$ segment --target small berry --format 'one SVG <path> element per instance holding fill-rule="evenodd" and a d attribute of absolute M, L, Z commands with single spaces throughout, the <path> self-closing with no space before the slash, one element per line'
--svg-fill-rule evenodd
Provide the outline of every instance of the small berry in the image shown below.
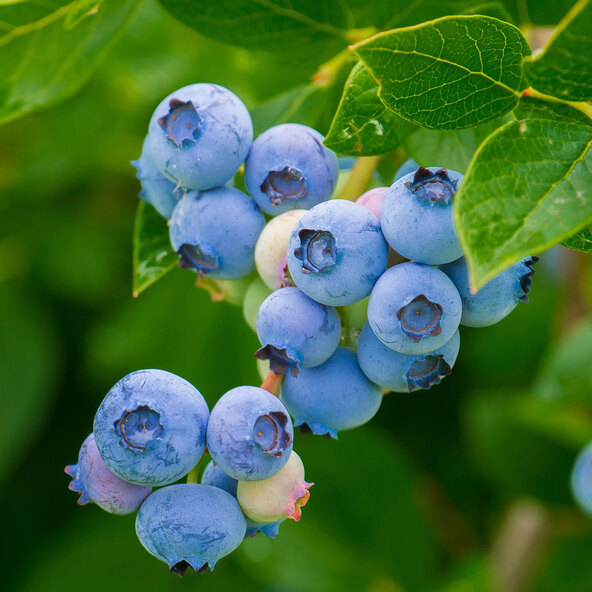
<path fill-rule="evenodd" d="M 80 450 L 77 464 L 67 466 L 64 471 L 73 478 L 69 485 L 69 489 L 81 494 L 78 500 L 79 505 L 94 503 L 104 510 L 113 514 L 128 514 L 136 511 L 151 491 L 151 487 L 130 484 L 112 473 L 107 467 L 100 455 L 92 432 L 85 440 Z"/>
<path fill-rule="evenodd" d="M 230 390 L 220 398 L 212 410 L 207 430 L 207 448 L 214 462 L 228 475 L 239 480 L 258 480 L 267 478 L 280 470 L 288 460 L 292 448 L 293 438 L 293 427 L 287 410 L 279 399 L 264 389 L 250 386 L 242 386 Z"/>
<path fill-rule="evenodd" d="M 259 523 L 275 523 L 287 517 L 299 522 L 301 516 L 301 509 L 307 502 L 310 495 L 308 489 L 314 484 L 304 481 L 304 467 L 300 457 L 293 451 L 287 463 L 278 473 L 267 479 L 259 481 L 239 481 L 237 492 L 237 498 L 242 509 L 247 517 Z"/>
<path fill-rule="evenodd" d="M 385 196 L 389 188 L 387 187 L 377 187 L 366 192 L 357 199 L 355 203 L 362 206 L 373 214 L 380 220 L 380 211 Z"/>
<path fill-rule="evenodd" d="M 114 385 L 101 403 L 94 420 L 94 433 L 98 449 L 108 468 L 119 477 L 130 483 L 141 485 L 166 485 L 183 477 L 195 466 L 204 453 L 209 411 L 204 398 L 189 382 L 169 372 L 152 369 L 133 372 Z"/>
<path fill-rule="evenodd" d="M 419 165 L 414 159 L 410 158 L 404 162 L 396 172 L 393 178 L 393 182 L 410 173 L 414 173 L 419 167 Z"/>
<path fill-rule="evenodd" d="M 585 513 L 592 517 L 592 443 L 589 443 L 579 454 L 572 469 L 571 480 L 571 486 L 574 497 L 578 504 Z"/>

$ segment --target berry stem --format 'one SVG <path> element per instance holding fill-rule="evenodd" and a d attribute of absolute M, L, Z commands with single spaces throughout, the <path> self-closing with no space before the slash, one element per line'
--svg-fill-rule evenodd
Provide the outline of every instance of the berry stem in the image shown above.
<path fill-rule="evenodd" d="M 344 186 L 337 198 L 354 201 L 365 191 L 382 157 L 380 156 L 370 156 L 366 157 L 358 157 Z"/>
<path fill-rule="evenodd" d="M 278 398 L 282 379 L 283 381 L 283 375 L 276 373 L 270 370 L 266 377 L 261 385 L 261 388 L 266 390 Z"/>

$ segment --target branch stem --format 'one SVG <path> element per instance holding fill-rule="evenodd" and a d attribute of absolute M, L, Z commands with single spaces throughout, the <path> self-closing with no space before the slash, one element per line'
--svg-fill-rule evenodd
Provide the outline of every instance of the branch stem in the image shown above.
<path fill-rule="evenodd" d="M 358 157 L 353 167 L 349 176 L 337 198 L 354 201 L 366 190 L 379 163 L 382 157 L 380 156 L 369 156 L 365 157 Z"/>

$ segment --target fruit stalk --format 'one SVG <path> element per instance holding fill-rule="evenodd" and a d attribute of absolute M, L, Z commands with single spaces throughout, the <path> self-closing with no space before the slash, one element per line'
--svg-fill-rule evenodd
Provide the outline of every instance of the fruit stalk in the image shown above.
<path fill-rule="evenodd" d="M 283 379 L 283 375 L 277 374 L 273 371 L 269 371 L 269 372 L 264 380 L 261 385 L 261 388 L 266 390 L 275 396 L 279 397 L 281 383 Z"/>
<path fill-rule="evenodd" d="M 358 157 L 344 186 L 341 192 L 336 198 L 354 201 L 365 191 L 381 159 L 381 156 L 370 156 L 366 157 Z"/>

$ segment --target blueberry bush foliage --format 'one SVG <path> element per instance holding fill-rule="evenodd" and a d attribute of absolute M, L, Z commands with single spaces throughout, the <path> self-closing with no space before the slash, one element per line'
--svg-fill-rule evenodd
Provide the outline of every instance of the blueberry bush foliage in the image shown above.
<path fill-rule="evenodd" d="M 6 576 L 13 590 L 104 589 L 104 574 L 112 576 L 113 590 L 178 588 L 134 543 L 131 522 L 126 529 L 106 518 L 74 518 L 57 468 L 89 431 L 79 421 L 118 377 L 137 367 L 166 367 L 202 385 L 210 404 L 229 387 L 257 382 L 249 354 L 255 342 L 234 308 L 211 307 L 208 294 L 194 291 L 177 271 L 166 224 L 147 203 L 138 202 L 133 233 L 133 271 L 126 258 L 137 187 L 128 161 L 138 156 L 147 118 L 160 98 L 181 85 L 204 80 L 221 83 L 246 97 L 257 133 L 282 121 L 304 123 L 325 133 L 325 144 L 340 155 L 358 157 L 359 173 L 387 182 L 406 157 L 459 170 L 466 175 L 455 201 L 455 218 L 475 288 L 526 255 L 539 253 L 559 243 L 575 251 L 592 252 L 592 47 L 591 0 L 163 0 L 0 0 L 0 124 L 0 302 L 0 370 L 5 426 L 0 436 L 1 504 L 18 510 L 5 517 L 12 546 L 6 558 L 18 568 Z M 588 258 L 559 247 L 548 254 L 531 307 L 482 335 L 468 331 L 456 377 L 422 397 L 386 400 L 377 423 L 344 436 L 336 446 L 300 439 L 309 472 L 323 475 L 305 520 L 273 543 L 254 538 L 213 577 L 198 582 L 202 589 L 367 590 L 372 592 L 490 590 L 555 591 L 592 589 L 592 527 L 572 505 L 568 477 L 575 453 L 592 438 L 592 320 L 592 276 Z M 217 298 L 240 301 L 240 286 L 209 285 Z M 135 296 L 168 275 L 136 301 L 123 297 L 131 270 Z"/>

